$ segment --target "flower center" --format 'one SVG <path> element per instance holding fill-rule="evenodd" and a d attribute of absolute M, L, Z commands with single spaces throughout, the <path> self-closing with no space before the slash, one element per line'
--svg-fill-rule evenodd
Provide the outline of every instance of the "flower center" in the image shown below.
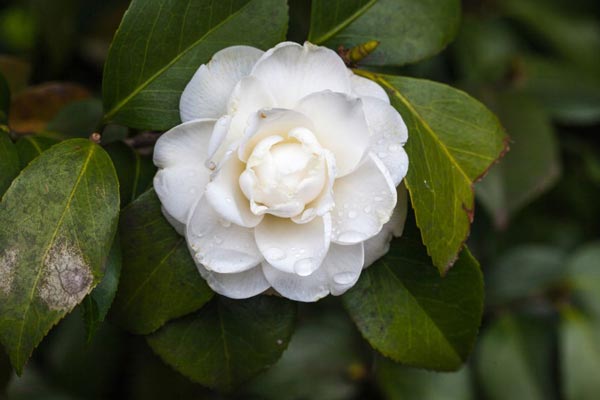
<path fill-rule="evenodd" d="M 305 128 L 295 128 L 284 135 L 274 135 L 264 138 L 256 145 L 251 154 L 246 165 L 246 170 L 240 175 L 240 186 L 244 194 L 250 200 L 252 212 L 258 215 L 266 213 L 281 217 L 292 217 L 300 214 L 308 204 L 317 198 L 322 191 L 327 180 L 326 164 L 323 151 L 311 132 Z"/>

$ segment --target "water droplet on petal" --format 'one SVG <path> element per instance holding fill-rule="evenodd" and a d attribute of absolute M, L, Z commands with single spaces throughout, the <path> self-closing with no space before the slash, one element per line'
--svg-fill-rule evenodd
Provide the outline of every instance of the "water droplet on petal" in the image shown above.
<path fill-rule="evenodd" d="M 298 260 L 294 265 L 294 270 L 298 276 L 307 276 L 311 274 L 314 270 L 315 263 L 313 259 L 314 258 L 303 258 L 305 259 Z"/>
<path fill-rule="evenodd" d="M 219 221 L 220 225 L 224 227 L 225 228 L 229 228 L 231 226 L 231 222 L 225 219 L 220 218 Z"/>
<path fill-rule="evenodd" d="M 206 165 L 206 167 L 210 170 L 215 170 L 216 168 L 216 163 L 213 161 L 207 161 L 205 165 Z"/>
<path fill-rule="evenodd" d="M 387 157 L 388 154 L 385 152 L 379 152 L 378 151 L 377 156 L 382 159 Z"/>
<path fill-rule="evenodd" d="M 265 251 L 264 254 L 265 258 L 268 260 L 278 261 L 284 259 L 286 256 L 286 254 L 282 249 L 274 247 Z"/>
<path fill-rule="evenodd" d="M 368 214 L 369 213 L 372 211 L 372 207 L 370 206 L 366 206 L 363 210 L 364 212 Z"/>
<path fill-rule="evenodd" d="M 356 218 L 357 217 L 357 213 L 355 211 L 351 211 L 348 213 L 348 217 L 352 219 Z"/>
<path fill-rule="evenodd" d="M 223 243 L 223 239 L 222 238 L 218 236 L 214 236 L 214 242 L 218 245 L 222 244 Z"/>
<path fill-rule="evenodd" d="M 340 233 L 338 236 L 338 240 L 342 242 L 349 243 L 356 243 L 364 241 L 366 239 L 366 235 L 363 233 L 355 231 L 345 231 L 347 232 Z"/>
<path fill-rule="evenodd" d="M 355 280 L 356 276 L 356 274 L 352 272 L 340 272 L 342 273 L 338 273 L 333 276 L 333 281 L 337 284 L 342 285 L 346 285 L 350 284 Z"/>
<path fill-rule="evenodd" d="M 394 152 L 398 151 L 399 150 L 399 146 L 395 144 L 393 144 L 388 147 L 389 151 Z"/>
<path fill-rule="evenodd" d="M 383 198 L 379 196 L 375 196 L 374 199 L 375 202 L 379 202 L 383 200 Z"/>

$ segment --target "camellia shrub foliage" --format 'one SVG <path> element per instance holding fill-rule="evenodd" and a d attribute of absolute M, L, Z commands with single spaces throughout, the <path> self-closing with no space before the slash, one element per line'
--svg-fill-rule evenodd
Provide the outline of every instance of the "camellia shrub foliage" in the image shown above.
<path fill-rule="evenodd" d="M 236 399 L 597 399 L 600 394 L 600 141 L 600 5 L 594 0 L 123 0 L 12 1 L 0 10 L 0 286 L 0 398 L 19 399 Z"/>

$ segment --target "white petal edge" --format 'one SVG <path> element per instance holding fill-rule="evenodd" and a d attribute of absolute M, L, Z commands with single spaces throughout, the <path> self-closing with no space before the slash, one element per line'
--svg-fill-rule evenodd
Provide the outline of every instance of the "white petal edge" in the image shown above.
<path fill-rule="evenodd" d="M 298 101 L 309 94 L 326 90 L 348 94 L 351 92 L 350 79 L 345 64 L 336 52 L 327 48 L 313 45 L 307 42 L 303 45 L 291 42 L 283 42 L 264 53 L 254 66 L 251 75 L 261 80 L 275 98 L 276 106 L 282 108 L 293 108 Z"/>
<path fill-rule="evenodd" d="M 155 146 L 153 158 L 155 164 L 159 169 L 154 178 L 153 185 L 164 209 L 172 218 L 182 224 L 186 223 L 191 207 L 202 195 L 209 180 L 209 171 L 204 165 L 207 154 L 206 150 L 214 124 L 214 120 L 199 120 L 179 125 L 168 131 L 159 138 Z"/>
<path fill-rule="evenodd" d="M 325 91 L 311 94 L 301 100 L 295 109 L 309 118 L 315 127 L 313 132 L 322 147 L 332 152 L 335 157 L 337 172 L 337 177 L 342 177 L 353 171 L 363 158 L 369 147 L 370 133 L 366 118 L 363 109 L 363 105 L 361 100 L 339 93 Z"/>
<path fill-rule="evenodd" d="M 164 206 L 161 206 L 161 211 L 164 217 L 180 236 L 185 236 L 186 225 L 176 219 L 167 212 Z"/>
<path fill-rule="evenodd" d="M 221 295 L 234 299 L 244 299 L 256 296 L 261 293 L 270 288 L 270 285 L 263 274 L 262 267 L 259 265 L 242 272 L 233 274 L 225 274 L 209 271 L 201 265 L 197 265 L 198 269 L 200 273 L 212 290 Z"/>
<path fill-rule="evenodd" d="M 256 63 L 260 59 L 264 52 L 253 47 L 247 46 L 231 46 L 217 52 L 207 64 L 201 65 L 185 88 L 180 99 L 180 115 L 183 122 L 201 118 L 218 118 L 225 114 L 228 101 L 236 85 L 243 77 L 248 75 Z"/>
<path fill-rule="evenodd" d="M 368 267 L 381 257 L 385 255 L 389 250 L 391 240 L 395 237 L 399 237 L 402 235 L 407 215 L 408 201 L 408 191 L 402 183 L 397 189 L 398 202 L 390 219 L 382 228 L 378 234 L 364 242 L 365 257 L 364 262 L 364 268 Z"/>
<path fill-rule="evenodd" d="M 378 84 L 369 79 L 359 76 L 355 74 L 349 69 L 352 94 L 358 97 L 366 97 L 364 96 L 373 97 L 379 99 L 389 104 L 390 102 L 389 98 L 387 94 L 383 88 Z"/>
<path fill-rule="evenodd" d="M 326 296 L 330 293 L 337 296 L 342 294 L 352 287 L 358 281 L 362 268 L 364 257 L 363 243 L 347 246 L 331 244 L 327 255 L 320 267 L 313 274 L 304 277 L 291 273 L 283 272 L 267 263 L 263 263 L 263 272 L 267 280 L 275 290 L 283 296 L 292 300 L 304 302 L 314 302 Z"/>
<path fill-rule="evenodd" d="M 409 164 L 408 157 L 403 147 L 408 139 L 408 130 L 400 114 L 390 105 L 379 99 L 372 97 L 363 97 L 363 103 L 366 119 L 372 134 L 370 141 L 370 148 L 382 161 L 388 170 L 395 185 L 398 185 L 405 176 L 407 172 Z"/>
<path fill-rule="evenodd" d="M 288 219 L 278 218 L 267 214 L 262 222 L 255 228 L 255 238 L 257 246 L 267 262 L 274 267 L 284 272 L 305 276 L 309 275 L 319 268 L 329 249 L 331 232 L 331 218 L 328 213 L 321 217 L 317 217 L 304 224 L 297 224 Z"/>
<path fill-rule="evenodd" d="M 263 259 L 255 243 L 253 230 L 224 221 L 218 213 L 214 211 L 204 196 L 195 206 L 186 225 L 186 239 L 193 257 L 197 265 L 201 265 L 210 271 L 229 274 L 245 271 L 259 264 Z"/>
<path fill-rule="evenodd" d="M 239 183 L 240 176 L 244 170 L 245 166 L 233 153 L 223 163 L 213 179 L 206 187 L 205 197 L 213 209 L 223 218 L 228 221 L 240 226 L 249 228 L 254 227 L 262 221 L 263 216 L 255 215 L 250 208 L 250 203 L 241 190 Z"/>
<path fill-rule="evenodd" d="M 333 188 L 335 207 L 332 211 L 332 241 L 339 244 L 352 244 L 364 241 L 376 235 L 382 228 L 383 224 L 389 221 L 397 201 L 396 189 L 386 168 L 381 161 L 374 154 L 370 153 L 356 171 L 345 177 L 336 180 Z"/>

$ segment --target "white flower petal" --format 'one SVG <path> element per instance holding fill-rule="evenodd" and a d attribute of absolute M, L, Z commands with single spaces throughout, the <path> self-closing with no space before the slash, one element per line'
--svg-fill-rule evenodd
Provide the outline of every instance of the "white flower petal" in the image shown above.
<path fill-rule="evenodd" d="M 375 236 L 364 242 L 365 255 L 364 268 L 366 268 L 373 264 L 376 260 L 383 256 L 389 251 L 390 243 L 393 237 L 400 237 L 403 231 L 407 215 L 408 197 L 408 192 L 403 184 L 398 186 L 397 191 L 398 201 L 391 218 L 387 223 L 383 225 L 382 230 Z"/>
<path fill-rule="evenodd" d="M 284 272 L 266 263 L 263 263 L 263 272 L 271 286 L 283 296 L 296 301 L 313 302 L 330 294 L 341 295 L 356 283 L 361 273 L 364 255 L 362 243 L 346 246 L 331 244 L 327 255 L 320 267 L 312 274 L 308 276 L 300 276 L 296 274 Z"/>
<path fill-rule="evenodd" d="M 153 159 L 155 164 L 159 169 L 154 178 L 154 188 L 166 212 L 174 219 L 185 225 L 191 207 L 202 195 L 209 180 L 209 170 L 203 165 L 206 158 L 206 149 L 214 124 L 214 120 L 196 120 L 175 127 L 161 136 L 155 146 Z"/>
<path fill-rule="evenodd" d="M 330 244 L 331 226 L 331 217 L 327 214 L 320 218 L 315 218 L 306 224 L 296 224 L 290 220 L 267 215 L 264 219 L 255 229 L 255 239 L 259 249 L 268 263 L 279 270 L 290 273 L 294 273 L 301 276 L 307 276 L 314 272 L 321 264 L 327 253 Z"/>
<path fill-rule="evenodd" d="M 176 219 L 167 212 L 164 206 L 161 206 L 161 211 L 163 215 L 165 218 L 169 223 L 176 231 L 179 235 L 184 236 L 185 236 L 186 225 Z"/>
<path fill-rule="evenodd" d="M 202 264 L 206 269 L 220 273 L 235 273 L 247 270 L 260 263 L 263 258 L 258 249 L 254 240 L 254 234 L 252 229 L 239 226 L 222 219 L 220 215 L 214 211 L 204 196 L 195 206 L 186 227 L 186 236 L 187 242 L 197 264 Z"/>
<path fill-rule="evenodd" d="M 184 90 L 180 99 L 180 115 L 183 122 L 201 118 L 218 118 L 226 113 L 227 103 L 235 86 L 243 77 L 248 75 L 257 61 L 261 58 L 264 52 L 258 49 L 247 46 L 231 46 L 217 52 L 209 62 L 198 69 Z"/>
<path fill-rule="evenodd" d="M 290 42 L 284 42 L 267 51 L 254 66 L 251 75 L 261 80 L 273 95 L 276 101 L 277 107 L 286 108 L 293 108 L 298 101 L 309 94 L 326 90 L 349 94 L 351 89 L 349 76 L 345 65 L 341 58 L 332 50 L 323 47 L 315 46 L 307 42 L 304 46 Z"/>
<path fill-rule="evenodd" d="M 362 106 L 362 101 L 343 94 L 326 91 L 327 92 L 314 93 L 302 99 L 295 109 L 308 117 L 315 126 L 313 132 L 322 147 L 332 152 L 335 157 L 338 178 L 346 175 L 355 169 L 364 156 L 368 148 L 370 133 Z"/>
<path fill-rule="evenodd" d="M 393 107 L 381 100 L 371 97 L 364 97 L 363 102 L 366 119 L 372 134 L 370 139 L 371 149 L 382 161 L 388 170 L 395 185 L 398 185 L 407 173 L 409 161 L 406 153 L 403 147 L 408 138 L 408 130 L 401 116 Z"/>
<path fill-rule="evenodd" d="M 390 102 L 388 95 L 382 87 L 369 79 L 359 76 L 355 74 L 349 70 L 350 74 L 350 78 L 351 84 L 352 94 L 358 97 L 363 97 L 367 96 L 376 98 L 381 100 L 389 104 Z"/>
<path fill-rule="evenodd" d="M 396 189 L 383 163 L 371 153 L 355 171 L 347 176 L 336 180 L 333 188 L 335 207 L 332 211 L 332 241 L 339 244 L 352 244 L 364 241 L 376 235 L 390 218 L 397 201 Z"/>
<path fill-rule="evenodd" d="M 205 279 L 212 290 L 221 295 L 234 299 L 243 299 L 255 296 L 267 290 L 270 286 L 264 275 L 260 265 L 254 267 L 248 270 L 242 272 L 231 274 L 225 274 L 209 271 L 201 265 L 197 265 L 200 274 Z"/>
<path fill-rule="evenodd" d="M 244 170 L 245 165 L 233 155 L 223 162 L 222 166 L 214 178 L 206 187 L 205 197 L 213 209 L 226 220 L 243 227 L 254 227 L 262 220 L 262 216 L 255 215 L 250 208 L 250 203 L 241 190 L 239 183 L 240 176 Z"/>

